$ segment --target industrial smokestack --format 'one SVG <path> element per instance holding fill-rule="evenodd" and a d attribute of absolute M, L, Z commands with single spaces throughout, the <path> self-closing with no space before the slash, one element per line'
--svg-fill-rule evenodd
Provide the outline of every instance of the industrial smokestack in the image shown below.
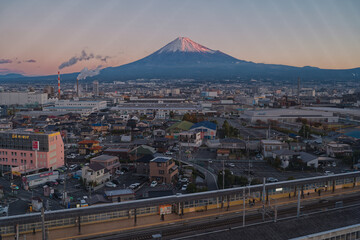
<path fill-rule="evenodd" d="M 60 71 L 58 71 L 58 97 L 59 101 L 61 97 L 60 94 Z"/>
<path fill-rule="evenodd" d="M 77 78 L 77 97 L 79 97 L 79 78 Z"/>

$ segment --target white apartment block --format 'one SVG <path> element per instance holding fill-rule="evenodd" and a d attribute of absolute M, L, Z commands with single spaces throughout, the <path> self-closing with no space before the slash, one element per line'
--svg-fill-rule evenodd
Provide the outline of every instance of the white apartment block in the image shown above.
<path fill-rule="evenodd" d="M 26 92 L 0 92 L 0 101 L 1 105 L 21 105 L 34 104 L 38 104 L 42 105 L 47 103 L 48 101 L 48 94 L 46 93 Z"/>

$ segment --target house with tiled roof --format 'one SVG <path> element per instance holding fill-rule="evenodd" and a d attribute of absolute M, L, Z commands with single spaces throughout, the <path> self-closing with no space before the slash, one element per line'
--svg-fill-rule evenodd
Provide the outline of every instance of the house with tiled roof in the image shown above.
<path fill-rule="evenodd" d="M 111 177 L 109 171 L 104 166 L 99 163 L 95 162 L 96 163 L 91 163 L 87 166 L 82 167 L 82 178 L 85 182 L 86 187 L 91 187 L 92 189 L 96 189 L 104 185 L 110 178 Z"/>
<path fill-rule="evenodd" d="M 171 157 L 159 156 L 160 157 L 156 157 L 150 161 L 150 181 L 156 181 L 159 183 L 166 183 L 168 184 L 172 182 L 178 175 L 178 167 L 175 163 L 173 159 Z"/>
<path fill-rule="evenodd" d="M 84 155 L 86 155 L 92 153 L 96 154 L 96 153 L 100 152 L 102 148 L 99 144 L 99 141 L 95 140 L 83 140 L 79 142 L 78 141 L 79 154 Z"/>
<path fill-rule="evenodd" d="M 199 132 L 201 133 L 201 139 L 215 139 L 216 136 L 217 126 L 215 123 L 208 121 L 202 121 L 191 126 L 190 131 Z"/>

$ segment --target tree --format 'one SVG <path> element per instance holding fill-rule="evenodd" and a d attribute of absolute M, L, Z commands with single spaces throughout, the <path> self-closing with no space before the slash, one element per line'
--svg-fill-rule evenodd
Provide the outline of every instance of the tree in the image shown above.
<path fill-rule="evenodd" d="M 171 119 L 173 119 L 175 115 L 173 111 L 170 111 L 169 115 Z"/>
<path fill-rule="evenodd" d="M 298 133 L 300 136 L 304 137 L 308 137 L 309 134 L 311 134 L 311 131 L 309 126 L 304 124 L 303 124 L 301 128 Z"/>
<path fill-rule="evenodd" d="M 223 124 L 222 129 L 223 131 L 225 136 L 228 137 L 230 134 L 230 126 L 228 122 L 227 121 L 226 119 Z"/>

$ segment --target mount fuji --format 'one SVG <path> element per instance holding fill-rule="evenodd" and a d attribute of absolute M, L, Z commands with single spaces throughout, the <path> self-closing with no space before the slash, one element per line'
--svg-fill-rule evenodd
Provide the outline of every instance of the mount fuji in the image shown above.
<path fill-rule="evenodd" d="M 197 43 L 186 37 L 179 37 L 174 40 L 152 54 L 137 61 L 117 67 L 111 67 L 103 69 L 97 78 L 101 78 L 109 80 L 146 78 L 145 79 L 157 78 L 162 79 L 174 79 L 191 78 L 201 80 L 244 79 L 249 79 L 253 78 L 258 79 L 290 80 L 296 80 L 299 76 L 304 80 L 354 80 L 354 76 L 360 77 L 360 68 L 344 70 L 321 69 L 314 67 L 295 67 L 291 66 L 257 63 L 237 59 L 220 51 L 211 49 Z"/>

